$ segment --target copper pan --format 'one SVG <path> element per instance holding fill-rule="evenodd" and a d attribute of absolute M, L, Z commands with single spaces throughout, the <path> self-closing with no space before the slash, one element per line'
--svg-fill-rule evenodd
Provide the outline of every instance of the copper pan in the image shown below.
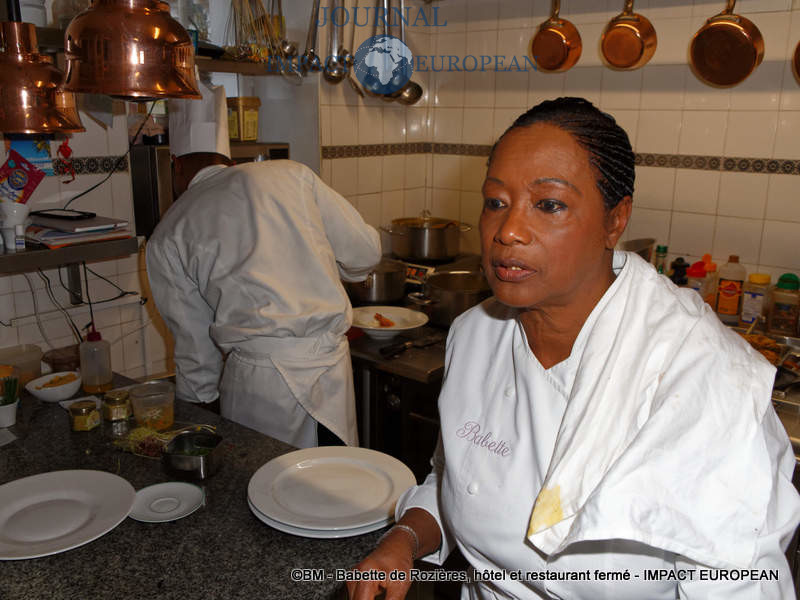
<path fill-rule="evenodd" d="M 654 27 L 646 17 L 633 12 L 634 0 L 626 0 L 623 12 L 613 18 L 606 27 L 601 37 L 601 49 L 604 60 L 613 68 L 623 70 L 633 70 L 644 66 L 652 57 L 656 50 L 657 44 L 657 37 Z"/>
<path fill-rule="evenodd" d="M 758 28 L 748 19 L 733 13 L 735 0 L 727 0 L 727 8 L 717 15 L 710 18 L 694 36 L 690 46 L 690 58 L 692 68 L 697 77 L 708 84 L 720 87 L 728 87 L 739 84 L 747 78 L 763 60 L 764 52 L 764 40 Z"/>
<path fill-rule="evenodd" d="M 537 32 L 533 37 L 529 46 L 529 56 L 536 65 L 537 69 L 547 72 L 563 72 L 575 65 L 581 55 L 582 43 L 577 29 L 571 22 L 559 18 L 560 0 L 553 0 L 550 18 L 541 24 Z"/>
<path fill-rule="evenodd" d="M 797 81 L 800 82 L 800 44 L 799 42 L 795 49 L 792 62 L 792 66 L 794 75 Z"/>

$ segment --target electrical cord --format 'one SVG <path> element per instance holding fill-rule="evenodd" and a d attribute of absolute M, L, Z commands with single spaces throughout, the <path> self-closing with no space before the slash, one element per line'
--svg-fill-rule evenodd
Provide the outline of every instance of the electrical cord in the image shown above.
<path fill-rule="evenodd" d="M 22 273 L 26 280 L 29 286 L 33 301 L 34 313 L 35 317 L 38 327 L 43 339 L 48 346 L 52 349 L 54 346 L 46 334 L 39 315 L 38 305 L 33 285 L 29 277 L 28 273 Z"/>
<path fill-rule="evenodd" d="M 156 101 L 153 101 L 149 110 L 146 116 L 140 125 L 136 133 L 130 142 L 127 150 L 124 155 L 118 158 L 113 165 L 107 176 L 99 182 L 74 196 L 63 206 L 63 209 L 67 209 L 71 203 L 77 199 L 86 195 L 107 181 L 122 164 L 127 156 L 129 155 L 135 141 L 138 137 L 147 121 L 150 117 L 155 107 Z"/>
<path fill-rule="evenodd" d="M 39 275 L 42 280 L 45 281 L 46 286 L 46 290 L 51 301 L 54 305 L 64 316 L 71 328 L 72 332 L 78 343 L 82 342 L 83 340 L 77 327 L 67 311 L 58 302 L 52 289 L 50 280 L 41 269 L 37 269 Z"/>
<path fill-rule="evenodd" d="M 120 291 L 120 293 L 115 296 L 106 299 L 93 301 L 94 305 L 111 302 L 130 295 L 140 295 L 140 293 L 135 291 L 126 291 L 110 280 L 89 268 L 87 267 L 88 271 L 97 277 L 103 280 Z M 63 281 L 63 278 L 61 272 L 61 267 L 58 267 L 59 282 L 63 289 L 71 293 L 71 291 Z M 83 306 L 87 304 L 82 301 L 79 303 L 73 306 Z"/>
<path fill-rule="evenodd" d="M 90 314 L 90 324 L 92 328 L 92 331 L 94 331 L 95 327 L 92 302 L 90 297 L 89 288 L 89 284 L 86 264 L 85 261 L 82 261 L 84 276 L 86 287 L 86 296 Z"/>

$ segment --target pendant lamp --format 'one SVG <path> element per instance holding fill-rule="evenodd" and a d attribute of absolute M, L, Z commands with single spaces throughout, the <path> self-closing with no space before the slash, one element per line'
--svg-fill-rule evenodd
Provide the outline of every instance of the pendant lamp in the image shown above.
<path fill-rule="evenodd" d="M 39 54 L 35 25 L 16 21 L 0 22 L 0 105 L 0 133 L 26 133 L 80 132 L 84 131 L 77 112 L 73 95 L 60 89 L 65 75 L 54 66 L 49 56 Z M 10 10 L 11 19 L 19 18 L 19 11 Z"/>
<path fill-rule="evenodd" d="M 191 38 L 184 28 L 170 16 L 169 5 L 161 0 L 95 0 L 91 6 L 74 17 L 67 28 L 65 37 L 66 77 L 65 89 L 74 92 L 106 94 L 130 101 L 144 101 L 165 98 L 180 98 L 201 99 L 194 73 L 194 51 Z"/>

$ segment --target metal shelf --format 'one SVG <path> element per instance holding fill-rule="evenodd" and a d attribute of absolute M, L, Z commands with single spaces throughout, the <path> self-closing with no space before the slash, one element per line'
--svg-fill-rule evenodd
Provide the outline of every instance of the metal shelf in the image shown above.
<path fill-rule="evenodd" d="M 10 274 L 27 272 L 39 269 L 48 269 L 83 262 L 95 261 L 126 256 L 138 253 L 138 241 L 136 237 L 131 238 L 100 241 L 74 245 L 56 249 L 38 248 L 31 248 L 21 252 L 0 254 L 0 274 Z"/>

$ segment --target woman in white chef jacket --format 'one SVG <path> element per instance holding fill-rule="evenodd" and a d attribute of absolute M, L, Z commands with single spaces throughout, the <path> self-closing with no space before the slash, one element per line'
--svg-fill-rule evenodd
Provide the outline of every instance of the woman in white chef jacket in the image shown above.
<path fill-rule="evenodd" d="M 495 296 L 456 319 L 449 332 L 445 378 L 439 400 L 441 436 L 428 478 L 401 496 L 396 511 L 398 522 L 356 568 L 365 571 L 408 571 L 417 557 L 440 564 L 456 546 L 472 566 L 461 598 L 532 598 L 641 600 L 795 598 L 784 551 L 800 519 L 800 499 L 791 482 L 795 456 L 770 402 L 774 369 L 735 334 L 725 328 L 694 291 L 678 288 L 635 254 L 613 251 L 631 216 L 635 159 L 626 133 L 608 116 L 583 99 L 562 98 L 538 105 L 517 119 L 493 148 L 483 189 L 484 205 L 480 221 L 483 267 Z M 347 583 L 351 598 L 366 600 L 385 587 L 387 600 L 402 599 L 410 583 L 387 576 L 387 582 Z"/>

